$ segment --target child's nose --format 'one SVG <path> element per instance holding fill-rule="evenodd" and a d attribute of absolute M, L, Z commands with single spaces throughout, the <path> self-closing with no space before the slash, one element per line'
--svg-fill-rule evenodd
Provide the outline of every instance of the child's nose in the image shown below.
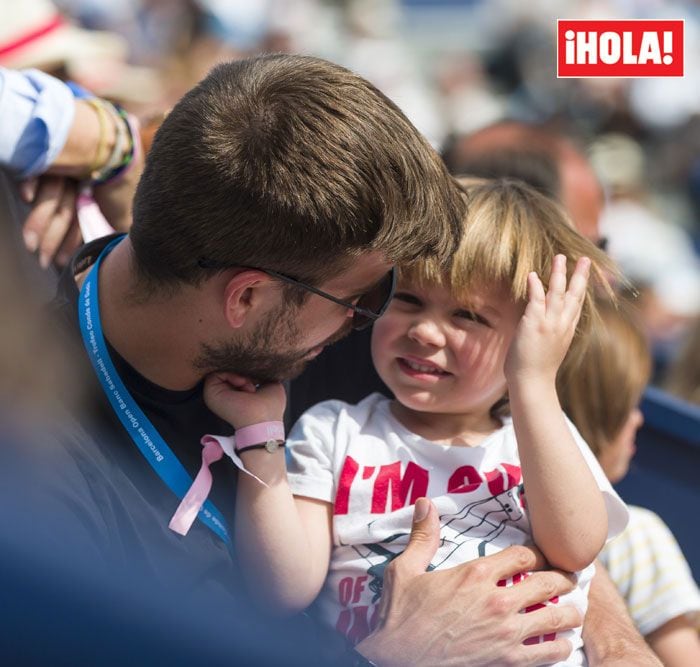
<path fill-rule="evenodd" d="M 438 323 L 430 319 L 424 318 L 415 321 L 408 330 L 408 337 L 412 340 L 422 345 L 439 347 L 445 345 L 446 341 L 445 335 L 442 329 Z"/>

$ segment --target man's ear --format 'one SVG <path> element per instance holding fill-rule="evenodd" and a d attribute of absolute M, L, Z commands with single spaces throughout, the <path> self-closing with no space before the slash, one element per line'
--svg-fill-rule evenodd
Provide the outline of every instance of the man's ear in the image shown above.
<path fill-rule="evenodd" d="M 233 328 L 240 328 L 251 314 L 262 306 L 270 293 L 267 288 L 272 279 L 262 272 L 254 270 L 243 270 L 233 276 L 225 286 L 224 297 L 224 314 L 229 325 Z"/>

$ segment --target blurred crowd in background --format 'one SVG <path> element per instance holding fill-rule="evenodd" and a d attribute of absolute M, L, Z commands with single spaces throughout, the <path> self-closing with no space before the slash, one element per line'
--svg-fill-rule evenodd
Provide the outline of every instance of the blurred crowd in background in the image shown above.
<path fill-rule="evenodd" d="M 599 225 L 600 240 L 628 277 L 655 351 L 655 381 L 700 404 L 700 379 L 692 375 L 700 350 L 700 2 L 643 0 L 558 1 L 554 0 L 165 0 L 44 0 L 0 0 L 0 65 L 17 68 L 36 67 L 78 83 L 98 95 L 117 101 L 154 129 L 165 112 L 217 62 L 263 52 L 292 52 L 318 55 L 351 68 L 374 83 L 401 108 L 439 151 L 454 144 L 460 138 L 506 118 L 541 125 L 570 137 L 588 157 L 603 187 L 605 203 Z M 656 18 L 685 19 L 685 76 L 681 78 L 611 79 L 558 79 L 556 75 L 556 18 L 635 19 Z M 18 36 L 30 41 L 15 49 Z"/>

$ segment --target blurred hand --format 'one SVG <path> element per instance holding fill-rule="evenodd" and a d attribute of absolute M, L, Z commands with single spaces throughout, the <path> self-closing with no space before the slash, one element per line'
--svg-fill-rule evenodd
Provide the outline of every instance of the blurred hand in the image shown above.
<path fill-rule="evenodd" d="M 20 183 L 20 194 L 23 200 L 33 206 L 22 229 L 25 245 L 31 253 L 37 252 L 41 267 L 47 269 L 53 261 L 60 267 L 65 266 L 72 254 L 83 242 L 76 214 L 78 183 L 73 179 L 63 176 L 46 174 Z"/>

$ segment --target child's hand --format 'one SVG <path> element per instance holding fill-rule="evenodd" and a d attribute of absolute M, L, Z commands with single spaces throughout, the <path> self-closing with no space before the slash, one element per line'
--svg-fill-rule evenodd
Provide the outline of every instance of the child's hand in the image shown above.
<path fill-rule="evenodd" d="M 271 421 L 282 421 L 286 402 L 286 395 L 282 383 L 272 383 L 256 387 L 249 379 L 233 373 L 223 372 L 212 374 L 206 378 L 204 386 L 204 399 L 208 408 L 217 415 L 230 423 L 237 429 L 257 423 Z"/>
<path fill-rule="evenodd" d="M 529 301 L 515 333 L 506 358 L 504 371 L 509 384 L 514 381 L 540 379 L 553 382 L 572 341 L 580 315 L 586 290 L 591 260 L 585 257 L 578 260 L 567 289 L 566 258 L 558 254 L 553 261 L 548 290 L 546 294 L 542 283 L 534 271 L 528 275 L 528 291 Z"/>

